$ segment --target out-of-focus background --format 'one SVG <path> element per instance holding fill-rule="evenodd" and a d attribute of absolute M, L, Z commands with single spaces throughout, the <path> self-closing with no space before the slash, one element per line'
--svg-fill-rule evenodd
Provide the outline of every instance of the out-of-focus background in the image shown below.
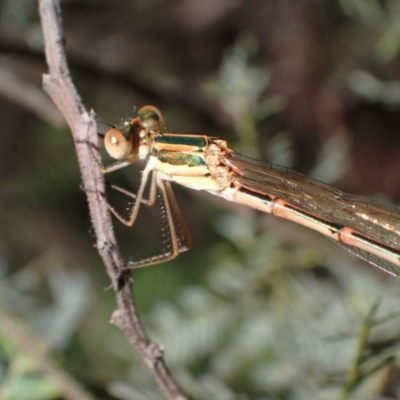
<path fill-rule="evenodd" d="M 396 0 L 269 1 L 255 0 L 149 0 L 123 1 L 65 0 L 62 5 L 67 55 L 73 78 L 86 106 L 96 111 L 102 133 L 149 102 L 163 110 L 169 131 L 200 133 L 224 137 L 232 148 L 245 154 L 290 167 L 346 191 L 396 205 L 400 198 L 400 3 Z M 134 291 L 143 322 L 153 339 L 165 346 L 167 362 L 180 385 L 193 399 L 394 399 L 400 396 L 400 364 L 398 358 L 400 319 L 400 281 L 362 262 L 319 235 L 307 229 L 197 191 L 176 187 L 177 196 L 193 239 L 193 249 L 169 263 L 133 272 Z M 115 305 L 114 293 L 103 289 L 110 284 L 94 247 L 94 239 L 70 133 L 57 110 L 41 90 L 41 77 L 47 70 L 43 55 L 43 39 L 35 0 L 1 0 L 0 7 L 0 399 L 63 399 L 50 371 L 56 366 L 81 383 L 87 392 L 100 399 L 159 399 L 164 398 L 140 360 L 130 349 L 121 333 L 108 322 Z M 131 230 L 114 223 L 126 261 L 160 248 L 160 217 L 157 208 L 146 211 Z M 108 176 L 109 180 L 136 189 L 142 164 Z M 35 355 L 39 338 L 47 342 L 56 364 L 43 371 L 43 361 Z"/>

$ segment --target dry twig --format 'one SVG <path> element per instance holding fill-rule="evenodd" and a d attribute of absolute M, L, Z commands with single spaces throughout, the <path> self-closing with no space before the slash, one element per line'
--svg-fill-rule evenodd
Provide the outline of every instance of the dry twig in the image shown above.
<path fill-rule="evenodd" d="M 182 392 L 171 376 L 164 362 L 162 347 L 150 341 L 140 322 L 136 309 L 132 291 L 130 273 L 119 274 L 119 268 L 121 264 L 121 258 L 115 238 L 109 213 L 103 198 L 100 194 L 105 192 L 104 179 L 92 155 L 93 149 L 97 147 L 97 133 L 96 124 L 93 112 L 88 113 L 85 109 L 70 77 L 64 50 L 60 8 L 58 0 L 40 0 L 39 5 L 45 42 L 45 50 L 49 73 L 43 77 L 44 90 L 48 93 L 67 121 L 71 129 L 82 177 L 88 200 L 91 218 L 97 240 L 96 246 L 107 270 L 117 297 L 118 308 L 110 321 L 119 327 L 143 360 L 168 399 L 183 400 L 187 398 Z"/>

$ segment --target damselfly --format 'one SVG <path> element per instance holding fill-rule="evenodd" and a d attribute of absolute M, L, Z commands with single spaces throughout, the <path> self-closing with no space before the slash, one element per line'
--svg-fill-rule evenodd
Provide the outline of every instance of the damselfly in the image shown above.
<path fill-rule="evenodd" d="M 230 201 L 246 205 L 267 213 L 293 221 L 313 229 L 338 243 L 347 250 L 372 264 L 393 275 L 400 276 L 400 212 L 395 208 L 381 205 L 369 199 L 348 194 L 286 168 L 249 158 L 231 150 L 223 139 L 204 135 L 180 134 L 164 132 L 164 121 L 161 113 L 155 106 L 144 106 L 139 111 L 137 117 L 109 130 L 104 136 L 105 147 L 110 156 L 120 161 L 102 169 L 103 174 L 122 168 L 141 159 L 147 159 L 139 189 L 136 195 L 114 185 L 110 185 L 115 189 L 135 199 L 128 218 L 124 218 L 107 202 L 110 211 L 124 224 L 132 226 L 136 220 L 141 204 L 153 205 L 159 189 L 168 221 L 168 234 L 171 244 L 167 251 L 152 257 L 129 263 L 124 269 L 134 269 L 170 260 L 191 247 L 190 237 L 173 192 L 170 182 L 175 182 L 192 189 L 203 190 Z M 146 184 L 150 180 L 149 198 L 144 198 Z"/>

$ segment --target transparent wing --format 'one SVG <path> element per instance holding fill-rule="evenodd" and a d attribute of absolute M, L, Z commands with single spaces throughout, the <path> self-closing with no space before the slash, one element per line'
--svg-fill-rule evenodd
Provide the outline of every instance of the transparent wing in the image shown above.
<path fill-rule="evenodd" d="M 369 199 L 348 194 L 327 185 L 314 179 L 307 177 L 287 168 L 282 167 L 250 158 L 235 152 L 231 152 L 222 160 L 224 164 L 231 167 L 240 174 L 235 181 L 255 190 L 276 196 L 299 208 L 327 221 L 331 221 L 343 226 L 347 226 L 372 239 L 399 252 L 400 250 L 400 210 L 393 207 L 382 205 Z M 343 247 L 374 265 L 396 276 L 400 276 L 400 268 L 393 264 L 377 256 L 341 243 Z"/>

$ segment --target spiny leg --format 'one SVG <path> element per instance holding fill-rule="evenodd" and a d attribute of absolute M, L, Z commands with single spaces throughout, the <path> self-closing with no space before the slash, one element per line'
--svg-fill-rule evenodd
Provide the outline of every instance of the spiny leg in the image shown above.
<path fill-rule="evenodd" d="M 141 202 L 147 205 L 153 205 L 155 201 L 157 189 L 156 186 L 156 171 L 152 176 L 150 192 L 148 200 L 143 198 L 144 191 L 148 180 L 149 174 L 154 170 L 150 163 L 148 163 L 142 173 L 142 178 L 139 189 L 136 195 L 122 188 L 116 189 L 125 194 L 136 199 L 130 211 L 129 218 L 124 218 L 121 214 L 117 212 L 111 204 L 106 200 L 106 204 L 111 213 L 123 224 L 129 226 L 133 226 L 138 214 Z"/>
<path fill-rule="evenodd" d="M 157 188 L 154 173 L 151 179 L 149 197 L 148 199 L 142 198 L 141 201 L 144 204 L 149 206 L 153 206 L 155 202 L 156 198 Z M 121 193 L 127 196 L 136 200 L 137 198 L 137 194 L 130 191 L 120 186 L 110 182 L 106 181 L 106 185 L 112 189 Z"/>
<path fill-rule="evenodd" d="M 172 209 L 173 213 L 176 218 L 176 222 L 178 225 L 181 236 L 179 238 L 179 253 L 189 250 L 192 246 L 190 235 L 178 204 L 170 182 L 168 181 L 164 181 L 166 190 Z M 181 242 L 184 244 L 181 246 Z"/>
<path fill-rule="evenodd" d="M 171 242 L 171 250 L 137 261 L 129 262 L 127 266 L 121 268 L 121 270 L 128 270 L 135 269 L 168 261 L 174 259 L 181 253 L 189 249 L 191 245 L 189 234 L 177 204 L 176 200 L 169 182 L 163 180 L 157 175 L 157 185 L 161 194 L 161 198 L 160 200 L 165 208 L 166 216 L 167 216 L 168 228 L 166 232 L 168 242 Z M 174 212 L 180 225 L 180 229 L 182 232 L 185 246 L 179 246 L 179 244 L 176 232 L 174 220 Z"/>

